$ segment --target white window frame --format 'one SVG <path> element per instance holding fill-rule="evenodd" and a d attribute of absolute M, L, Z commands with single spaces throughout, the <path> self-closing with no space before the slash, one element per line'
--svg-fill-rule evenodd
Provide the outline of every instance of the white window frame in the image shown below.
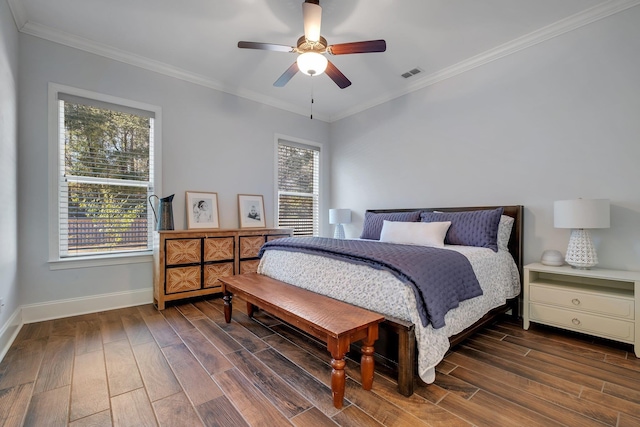
<path fill-rule="evenodd" d="M 285 143 L 289 142 L 302 145 L 317 147 L 319 152 L 318 181 L 319 186 L 318 193 L 318 207 L 317 230 L 317 236 L 322 236 L 323 231 L 324 193 L 324 156 L 325 156 L 323 144 L 314 141 L 303 139 L 281 134 L 275 134 L 274 139 L 274 224 L 278 227 L 279 219 L 279 191 L 278 178 L 279 156 L 279 151 L 278 147 L 281 141 Z"/>
<path fill-rule="evenodd" d="M 48 204 L 49 220 L 49 266 L 51 270 L 152 262 L 153 250 L 61 258 L 59 246 L 60 241 L 59 236 L 59 207 L 58 184 L 59 162 L 61 158 L 59 148 L 59 113 L 58 94 L 63 93 L 131 108 L 148 111 L 154 113 L 154 144 L 153 149 L 154 165 L 153 169 L 154 183 L 154 193 L 162 194 L 161 184 L 162 146 L 162 112 L 161 107 L 117 97 L 49 82 L 48 89 L 48 133 L 49 155 L 49 200 Z"/>

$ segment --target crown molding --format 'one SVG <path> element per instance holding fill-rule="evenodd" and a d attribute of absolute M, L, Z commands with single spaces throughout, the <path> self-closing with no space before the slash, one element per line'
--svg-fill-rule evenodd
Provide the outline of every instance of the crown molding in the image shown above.
<path fill-rule="evenodd" d="M 368 103 L 359 105 L 344 111 L 340 115 L 330 116 L 329 121 L 333 122 L 363 111 L 415 91 L 419 90 L 504 57 L 515 53 L 602 19 L 640 4 L 640 0 L 611 0 L 605 3 L 590 8 L 547 26 L 460 62 L 419 79 L 402 90 L 386 96 L 378 98 Z"/>
<path fill-rule="evenodd" d="M 611 0 L 593 7 L 472 57 L 419 79 L 402 90 L 353 107 L 331 116 L 314 116 L 314 118 L 327 122 L 333 122 L 358 113 L 407 94 L 424 88 L 525 49 L 640 4 L 640 0 Z M 19 31 L 54 42 L 155 72 L 216 90 L 297 114 L 306 116 L 308 112 L 295 105 L 248 90 L 227 87 L 216 80 L 164 63 L 118 49 L 28 21 L 22 0 L 7 0 Z"/>
<path fill-rule="evenodd" d="M 251 91 L 237 88 L 228 88 L 216 80 L 158 61 L 118 49 L 113 47 L 80 37 L 37 23 L 27 21 L 20 31 L 27 34 L 66 46 L 74 48 L 144 69 L 233 95 L 300 115 L 307 115 L 308 111 L 303 111 L 298 106 Z M 326 117 L 318 116 L 313 118 L 326 121 Z"/>
<path fill-rule="evenodd" d="M 27 21 L 27 15 L 26 10 L 23 3 L 23 0 L 6 0 L 13 16 L 18 31 L 21 31 Z"/>

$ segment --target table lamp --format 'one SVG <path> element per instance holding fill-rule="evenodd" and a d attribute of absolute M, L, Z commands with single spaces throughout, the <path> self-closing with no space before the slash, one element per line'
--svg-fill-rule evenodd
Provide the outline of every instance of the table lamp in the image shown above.
<path fill-rule="evenodd" d="M 347 224 L 351 222 L 351 209 L 329 209 L 329 223 L 336 225 L 334 234 L 334 238 L 339 239 L 344 239 L 345 237 L 343 224 Z"/>
<path fill-rule="evenodd" d="M 598 260 L 589 229 L 604 228 L 610 228 L 610 203 L 608 199 L 576 199 L 574 200 L 554 201 L 554 228 L 568 228 L 572 229 L 566 254 L 565 261 L 574 268 L 588 269 L 598 264 Z"/>

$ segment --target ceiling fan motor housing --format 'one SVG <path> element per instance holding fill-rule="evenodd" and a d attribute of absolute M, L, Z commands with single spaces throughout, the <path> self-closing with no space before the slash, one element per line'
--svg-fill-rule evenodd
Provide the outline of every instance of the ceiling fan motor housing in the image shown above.
<path fill-rule="evenodd" d="M 327 40 L 323 37 L 321 35 L 318 42 L 312 42 L 308 41 L 304 35 L 298 39 L 297 44 L 297 50 L 301 53 L 310 52 L 325 53 L 328 45 Z"/>

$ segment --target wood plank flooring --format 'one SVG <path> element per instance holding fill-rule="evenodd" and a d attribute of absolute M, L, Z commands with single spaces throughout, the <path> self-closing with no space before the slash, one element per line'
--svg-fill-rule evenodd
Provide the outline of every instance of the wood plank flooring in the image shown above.
<path fill-rule="evenodd" d="M 340 411 L 333 407 L 330 388 L 330 357 L 324 346 L 261 311 L 252 321 L 240 309 L 245 306 L 238 300 L 231 324 L 225 324 L 220 298 L 175 305 L 159 313 L 152 305 L 141 306 L 25 325 L 0 365 L 0 425 L 7 426 L 380 426 L 640 426 L 640 360 L 634 357 L 631 347 L 535 325 L 528 332 L 508 316 L 474 336 L 450 352 L 437 368 L 436 382 L 430 385 L 418 384 L 414 395 L 408 398 L 397 393 L 395 380 L 378 369 L 371 392 L 361 389 L 359 365 L 348 359 L 345 404 Z"/>

